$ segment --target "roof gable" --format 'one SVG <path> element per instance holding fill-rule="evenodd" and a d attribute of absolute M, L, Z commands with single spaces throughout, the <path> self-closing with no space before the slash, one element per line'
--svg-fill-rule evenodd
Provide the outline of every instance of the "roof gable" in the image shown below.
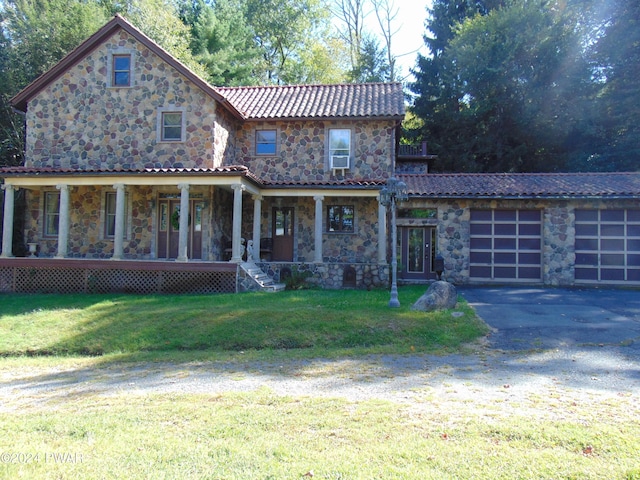
<path fill-rule="evenodd" d="M 20 111 L 26 112 L 29 101 L 49 85 L 56 80 L 118 31 L 122 29 L 187 78 L 211 97 L 219 102 L 237 118 L 242 118 L 241 114 L 209 84 L 193 72 L 187 67 L 121 16 L 117 14 L 114 18 L 67 55 L 49 70 L 40 76 L 11 99 L 11 104 Z"/>
<path fill-rule="evenodd" d="M 314 85 L 271 86 L 253 87 L 220 87 L 215 89 L 238 109 L 247 120 L 349 118 L 390 118 L 403 119 L 405 113 L 404 96 L 401 83 L 370 83 L 364 84 Z"/>

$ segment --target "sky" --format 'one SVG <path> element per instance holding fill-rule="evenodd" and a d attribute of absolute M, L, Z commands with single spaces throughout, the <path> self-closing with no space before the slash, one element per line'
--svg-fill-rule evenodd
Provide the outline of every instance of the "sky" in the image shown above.
<path fill-rule="evenodd" d="M 392 27 L 394 31 L 399 30 L 392 36 L 392 49 L 397 58 L 397 64 L 401 69 L 401 79 L 406 76 L 410 75 L 409 69 L 415 66 L 418 53 L 419 52 L 426 56 L 427 51 L 422 37 L 426 30 L 424 24 L 427 16 L 426 9 L 427 5 L 431 6 L 431 0 L 394 0 L 395 5 L 398 10 L 398 14 L 395 20 L 395 27 Z M 375 14 L 372 12 L 366 17 L 366 23 L 372 33 L 378 34 L 380 30 Z"/>

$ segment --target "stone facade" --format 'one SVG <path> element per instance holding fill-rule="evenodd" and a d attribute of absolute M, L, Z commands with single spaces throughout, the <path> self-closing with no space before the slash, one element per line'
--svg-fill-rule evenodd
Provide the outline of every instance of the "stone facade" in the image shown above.
<path fill-rule="evenodd" d="M 389 287 L 390 271 L 389 265 L 338 263 L 328 263 L 322 264 L 295 262 L 287 263 L 271 262 L 259 264 L 266 273 L 276 281 L 284 283 L 287 277 L 293 275 L 300 275 L 308 285 L 334 289 L 349 288 L 370 289 L 374 288 Z M 354 273 L 354 279 L 352 284 L 346 280 L 345 271 L 350 268 Z"/>
<path fill-rule="evenodd" d="M 213 167 L 221 163 L 226 151 L 221 147 L 214 155 L 214 143 L 226 144 L 232 131 L 228 115 L 220 115 L 212 98 L 123 30 L 92 52 L 83 60 L 45 88 L 30 102 L 27 114 L 26 167 L 56 167 L 99 170 L 184 167 Z M 162 109 L 181 111 L 185 118 L 185 142 L 161 142 L 158 136 L 158 119 Z M 131 52 L 133 66 L 132 85 L 128 87 L 109 87 L 109 67 L 112 55 L 120 52 Z"/>
<path fill-rule="evenodd" d="M 237 137 L 237 163 L 246 166 L 260 178 L 270 182 L 303 183 L 315 183 L 333 180 L 337 178 L 329 167 L 327 148 L 328 130 L 332 128 L 347 128 L 352 130 L 352 159 L 351 166 L 339 180 L 384 180 L 390 176 L 393 166 L 390 160 L 395 154 L 395 125 L 390 121 L 369 120 L 352 122 L 321 121 L 273 122 L 248 122 L 240 126 Z M 255 131 L 261 129 L 276 129 L 278 138 L 278 149 L 275 156 L 255 155 Z"/>

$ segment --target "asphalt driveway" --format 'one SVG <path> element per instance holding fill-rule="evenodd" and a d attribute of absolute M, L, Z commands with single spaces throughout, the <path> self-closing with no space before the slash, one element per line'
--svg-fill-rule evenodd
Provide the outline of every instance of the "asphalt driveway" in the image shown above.
<path fill-rule="evenodd" d="M 475 309 L 479 316 L 496 330 L 490 337 L 491 348 L 510 351 L 515 350 L 546 349 L 591 346 L 617 348 L 640 359 L 640 290 L 608 289 L 585 289 L 508 287 L 460 287 L 459 292 Z"/>

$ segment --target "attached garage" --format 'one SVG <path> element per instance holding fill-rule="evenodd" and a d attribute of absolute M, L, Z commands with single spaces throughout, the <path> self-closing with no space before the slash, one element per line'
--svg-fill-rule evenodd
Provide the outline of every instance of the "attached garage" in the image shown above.
<path fill-rule="evenodd" d="M 521 281 L 530 282 L 541 281 L 542 277 L 542 215 L 540 210 L 496 209 L 488 210 L 470 209 L 470 277 L 472 281 Z"/>
<path fill-rule="evenodd" d="M 633 283 L 640 284 L 640 209 L 609 209 L 605 210 L 591 209 L 575 209 L 575 277 L 576 283 L 604 282 L 609 283 Z"/>
<path fill-rule="evenodd" d="M 444 259 L 443 279 L 458 284 L 479 284 L 502 283 L 562 286 L 581 285 L 611 285 L 640 286 L 640 172 L 623 173 L 457 174 L 405 174 L 397 176 L 408 186 L 409 202 L 402 208 L 434 211 L 435 239 L 431 241 L 435 253 Z M 416 226 L 415 218 L 407 226 Z"/>

